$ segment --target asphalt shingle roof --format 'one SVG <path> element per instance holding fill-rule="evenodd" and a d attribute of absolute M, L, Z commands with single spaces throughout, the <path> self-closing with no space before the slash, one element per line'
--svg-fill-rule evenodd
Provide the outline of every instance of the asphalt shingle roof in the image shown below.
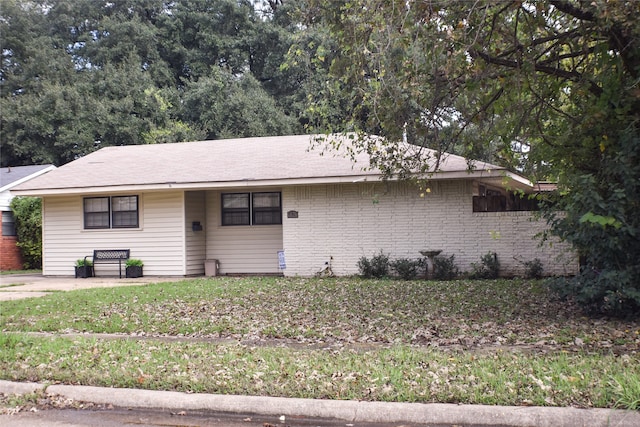
<path fill-rule="evenodd" d="M 364 154 L 356 155 L 356 164 L 347 156 L 328 151 L 323 153 L 322 148 L 310 149 L 312 136 L 306 135 L 262 137 L 161 144 L 106 147 L 60 167 L 44 176 L 36 178 L 18 186 L 18 190 L 96 189 L 102 187 L 133 186 L 156 186 L 170 184 L 220 187 L 228 183 L 255 181 L 255 186 L 267 181 L 300 180 L 309 179 L 317 182 L 330 177 L 378 177 L 381 173 L 376 170 L 365 170 L 369 165 L 368 156 Z M 441 166 L 441 172 L 466 171 L 468 166 L 465 158 L 448 154 Z M 475 165 L 477 170 L 504 169 L 481 162 Z"/>
<path fill-rule="evenodd" d="M 3 188 L 11 184 L 21 180 L 37 173 L 45 169 L 51 168 L 53 165 L 48 164 L 46 165 L 38 165 L 20 166 L 12 167 L 0 168 L 0 188 Z"/>

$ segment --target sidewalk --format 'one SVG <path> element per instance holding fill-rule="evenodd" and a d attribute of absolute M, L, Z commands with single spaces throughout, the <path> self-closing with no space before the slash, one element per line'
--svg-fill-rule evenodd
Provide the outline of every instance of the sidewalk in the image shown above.
<path fill-rule="evenodd" d="M 429 425 L 542 427 L 635 427 L 640 426 L 640 412 L 604 409 L 557 408 L 549 407 L 522 407 L 440 404 L 399 403 L 325 400 L 269 397 L 199 394 L 131 389 L 120 389 L 85 386 L 57 385 L 46 386 L 34 383 L 17 383 L 0 380 L 0 393 L 11 394 L 25 394 L 44 389 L 48 393 L 79 401 L 110 405 L 119 408 L 169 410 L 173 412 L 196 411 L 253 414 L 275 416 L 317 418 L 331 418 L 353 423 L 411 423 Z"/>
<path fill-rule="evenodd" d="M 180 277 L 164 277 L 146 276 L 138 278 L 101 277 L 83 278 L 76 278 L 72 276 L 64 277 L 46 277 L 39 274 L 17 274 L 13 275 L 0 275 L 0 301 L 39 297 L 44 296 L 52 292 L 67 291 L 82 289 L 105 287 L 130 286 L 142 285 L 150 283 L 171 282 L 186 280 L 188 278 Z"/>

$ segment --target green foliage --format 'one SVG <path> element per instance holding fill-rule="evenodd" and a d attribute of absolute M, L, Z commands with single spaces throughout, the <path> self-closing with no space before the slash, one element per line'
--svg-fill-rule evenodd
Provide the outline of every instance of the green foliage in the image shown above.
<path fill-rule="evenodd" d="M 460 272 L 458 268 L 455 263 L 455 255 L 452 254 L 449 258 L 441 255 L 434 257 L 433 262 L 433 278 L 437 280 L 450 280 L 454 279 L 459 276 Z"/>
<path fill-rule="evenodd" d="M 481 257 L 481 263 L 472 263 L 471 265 L 472 267 L 471 278 L 478 279 L 495 279 L 499 277 L 500 265 L 497 256 L 496 252 L 489 252 L 482 256 Z"/>
<path fill-rule="evenodd" d="M 532 260 L 523 262 L 525 269 L 524 277 L 528 279 L 538 279 L 542 277 L 544 272 L 544 268 L 542 263 L 539 258 L 535 258 Z"/>
<path fill-rule="evenodd" d="M 640 19 L 640 2 L 587 2 L 539 0 L 533 4 L 525 2 L 440 2 L 436 5 L 428 2 L 380 2 L 376 0 L 354 0 L 337 4 L 329 0 L 311 0 L 310 22 L 328 27 L 332 49 L 326 93 L 332 96 L 315 99 L 307 112 L 318 131 L 351 131 L 358 135 L 354 150 L 369 154 L 371 163 L 389 176 L 408 177 L 412 173 L 432 173 L 441 165 L 439 154 L 444 151 L 494 163 L 522 172 L 533 181 L 558 181 L 562 198 L 543 204 L 553 234 L 574 245 L 583 263 L 583 273 L 566 287 L 576 299 L 609 315 L 638 313 L 640 282 L 636 265 L 640 255 L 640 156 L 640 94 L 636 86 L 640 78 Z M 427 160 L 398 144 L 404 140 L 413 145 L 436 150 Z M 346 106 L 343 119 L 335 123 L 335 100 Z M 327 55 L 324 50 L 316 52 L 315 59 L 321 63 Z M 480 277 L 489 273 L 481 266 L 477 266 Z M 366 136 L 372 133 L 382 136 L 376 141 Z"/>
<path fill-rule="evenodd" d="M 133 259 L 131 258 L 125 261 L 125 267 L 143 267 L 144 265 L 143 261 L 139 259 Z"/>
<path fill-rule="evenodd" d="M 640 258 L 640 216 L 638 212 L 640 205 L 640 132 L 636 129 L 623 128 L 616 136 L 615 140 L 609 139 L 607 148 L 601 154 L 595 172 L 569 178 L 568 190 L 553 203 L 563 214 L 551 212 L 546 215 L 558 234 L 576 248 L 581 260 L 581 271 L 577 277 L 555 282 L 562 296 L 571 297 L 583 305 L 588 312 L 608 315 L 635 316 L 640 315 L 640 268 L 637 263 Z"/>
<path fill-rule="evenodd" d="M 10 206 L 14 214 L 15 220 L 17 239 L 17 245 L 21 252 L 24 263 L 23 267 L 26 269 L 40 269 L 42 265 L 42 226 L 41 199 L 32 197 L 16 197 L 12 199 Z"/>
<path fill-rule="evenodd" d="M 365 278 L 380 278 L 385 277 L 389 274 L 390 261 L 389 256 L 381 251 L 370 259 L 363 256 L 359 260 L 357 264 L 361 276 Z"/>
<path fill-rule="evenodd" d="M 389 262 L 389 266 L 404 280 L 412 280 L 416 278 L 421 268 L 424 264 L 422 260 L 416 260 L 405 258 L 398 258 L 400 259 L 395 259 Z"/>
<path fill-rule="evenodd" d="M 76 259 L 75 266 L 78 267 L 89 267 L 93 266 L 93 264 L 92 260 L 86 258 Z"/>
<path fill-rule="evenodd" d="M 105 146 L 174 142 L 236 136 L 253 136 L 301 133 L 299 118 L 308 89 L 304 81 L 315 75 L 309 70 L 301 73 L 281 71 L 281 67 L 293 37 L 302 28 L 291 17 L 296 17 L 292 6 L 272 5 L 273 13 L 260 16 L 250 2 L 229 0 L 210 2 L 158 2 L 131 0 L 112 2 L 85 0 L 61 0 L 50 3 L 37 0 L 31 8 L 16 0 L 2 0 L 0 29 L 3 39 L 2 60 L 0 64 L 0 128 L 0 145 L 2 166 L 50 163 L 61 165 Z M 212 87 L 210 79 L 220 86 Z"/>

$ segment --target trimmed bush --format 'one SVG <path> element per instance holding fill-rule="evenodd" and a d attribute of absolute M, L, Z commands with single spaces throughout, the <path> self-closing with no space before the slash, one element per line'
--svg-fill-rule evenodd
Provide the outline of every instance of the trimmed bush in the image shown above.
<path fill-rule="evenodd" d="M 541 260 L 538 258 L 534 258 L 533 260 L 524 262 L 525 271 L 524 276 L 528 279 L 538 279 L 543 276 L 544 270 Z"/>
<path fill-rule="evenodd" d="M 361 276 L 365 278 L 380 278 L 388 276 L 389 270 L 389 256 L 385 254 L 381 250 L 378 254 L 373 256 L 370 260 L 365 257 L 361 257 L 357 264 Z"/>
<path fill-rule="evenodd" d="M 473 279 L 494 279 L 498 278 L 500 267 L 496 252 L 489 252 L 482 256 L 480 264 L 474 263 L 471 264 L 472 270 L 470 277 Z"/>
<path fill-rule="evenodd" d="M 402 279 L 407 280 L 412 280 L 416 278 L 423 263 L 421 260 L 416 260 L 404 258 L 400 258 L 390 262 L 390 266 Z"/>
<path fill-rule="evenodd" d="M 455 255 L 451 255 L 450 257 L 445 257 L 440 255 L 433 258 L 433 278 L 437 280 L 450 280 L 454 279 L 459 276 L 460 272 L 458 268 L 455 263 Z"/>

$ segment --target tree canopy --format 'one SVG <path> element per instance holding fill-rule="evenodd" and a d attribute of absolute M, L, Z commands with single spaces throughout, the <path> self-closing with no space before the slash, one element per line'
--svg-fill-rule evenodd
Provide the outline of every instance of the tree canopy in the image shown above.
<path fill-rule="evenodd" d="M 393 2 L 382 0 L 311 0 L 313 13 L 307 19 L 328 26 L 335 48 L 329 69 L 331 80 L 328 96 L 316 100 L 313 110 L 320 128 L 360 133 L 358 148 L 371 154 L 373 164 L 393 174 L 433 171 L 438 162 L 418 162 L 397 150 L 397 142 L 405 138 L 411 144 L 488 160 L 510 167 L 537 181 L 559 181 L 561 197 L 549 204 L 546 215 L 557 235 L 575 244 L 583 263 L 583 273 L 570 284 L 579 298 L 599 312 L 637 313 L 640 308 L 640 219 L 640 137 L 637 126 L 640 115 L 640 34 L 640 3 L 633 1 L 614 2 L 569 0 L 525 1 L 452 1 L 430 0 Z M 332 111 L 336 98 L 348 102 L 347 115 L 336 124 Z M 386 141 L 382 147 L 365 136 L 372 133 L 382 135 Z"/>
<path fill-rule="evenodd" d="M 259 136 L 302 132 L 303 105 L 290 102 L 302 88 L 279 70 L 297 27 L 287 17 L 288 9 L 276 0 L 259 12 L 249 0 L 185 1 L 120 0 L 115 2 L 103 0 L 0 0 L 0 33 L 2 37 L 2 62 L 0 66 L 0 93 L 2 165 L 49 163 L 60 165 L 104 146 L 170 142 L 230 136 Z"/>

